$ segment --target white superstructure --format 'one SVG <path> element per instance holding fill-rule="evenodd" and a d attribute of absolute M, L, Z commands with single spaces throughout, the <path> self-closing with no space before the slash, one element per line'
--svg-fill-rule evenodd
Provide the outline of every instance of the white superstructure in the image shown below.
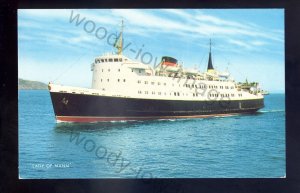
<path fill-rule="evenodd" d="M 183 69 L 181 73 L 177 73 L 167 72 L 162 73 L 164 69 L 160 71 L 161 67 L 159 66 L 155 69 L 145 64 L 131 60 L 123 55 L 113 54 L 108 54 L 96 58 L 94 63 L 91 66 L 91 70 L 93 71 L 92 88 L 108 95 L 116 96 L 116 95 L 134 98 L 143 98 L 175 100 L 235 100 L 259 98 L 264 97 L 258 92 L 250 92 L 238 89 L 236 82 L 233 80 L 219 76 L 217 72 L 210 71 L 205 73 L 195 72 L 191 73 Z"/>

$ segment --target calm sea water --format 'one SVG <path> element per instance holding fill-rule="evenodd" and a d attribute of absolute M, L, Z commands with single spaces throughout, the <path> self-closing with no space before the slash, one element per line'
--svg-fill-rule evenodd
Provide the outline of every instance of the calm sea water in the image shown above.
<path fill-rule="evenodd" d="M 285 176 L 285 94 L 271 94 L 265 97 L 265 108 L 255 115 L 246 115 L 197 119 L 159 120 L 153 121 L 115 122 L 82 124 L 68 123 L 56 123 L 50 98 L 48 91 L 20 90 L 19 96 L 19 178 L 150 178 L 222 178 L 233 177 L 237 178 L 280 177 Z"/>

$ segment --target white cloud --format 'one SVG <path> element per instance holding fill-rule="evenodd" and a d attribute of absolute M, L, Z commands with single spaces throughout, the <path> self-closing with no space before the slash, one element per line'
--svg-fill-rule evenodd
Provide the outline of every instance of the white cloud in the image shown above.
<path fill-rule="evenodd" d="M 193 10 L 193 13 L 189 13 L 182 9 L 166 9 L 158 10 L 181 18 L 181 20 L 166 18 L 157 14 L 154 14 L 148 10 L 124 9 L 114 9 L 110 10 L 73 10 L 74 15 L 80 14 L 80 18 L 85 18 L 85 21 L 90 20 L 94 22 L 98 27 L 103 24 L 103 27 L 115 27 L 119 24 L 121 19 L 124 17 L 127 33 L 144 36 L 151 36 L 154 32 L 159 33 L 164 33 L 173 34 L 182 39 L 193 38 L 202 38 L 206 36 L 211 37 L 228 37 L 232 39 L 230 43 L 242 46 L 243 48 L 250 49 L 250 45 L 263 46 L 270 40 L 283 42 L 283 35 L 280 30 L 261 30 L 264 28 L 251 23 L 241 23 L 229 20 L 227 20 L 198 11 Z M 75 37 L 54 37 L 54 40 L 58 40 L 71 43 L 91 42 L 92 40 L 87 33 L 83 34 L 82 24 L 75 31 L 73 23 L 69 28 L 49 28 L 50 24 L 46 22 L 36 22 L 26 18 L 30 17 L 34 20 L 60 19 L 60 20 L 68 23 L 72 12 L 72 10 L 60 9 L 47 10 L 39 9 L 24 9 L 17 12 L 22 19 L 19 23 L 19 27 L 36 28 L 40 29 L 41 33 L 50 31 L 57 32 L 71 33 Z M 253 41 L 252 38 L 264 38 L 266 41 Z M 241 39 L 247 39 L 252 41 L 250 44 L 242 41 Z M 239 40 L 233 40 L 237 38 L 238 36 Z M 82 32 L 78 32 L 80 29 Z"/>
<path fill-rule="evenodd" d="M 251 44 L 257 46 L 263 46 L 267 44 L 266 42 L 260 41 L 252 41 Z"/>
<path fill-rule="evenodd" d="M 246 49 L 252 49 L 254 48 L 250 45 L 244 42 L 239 40 L 229 39 L 228 42 L 232 44 L 237 45 Z"/>

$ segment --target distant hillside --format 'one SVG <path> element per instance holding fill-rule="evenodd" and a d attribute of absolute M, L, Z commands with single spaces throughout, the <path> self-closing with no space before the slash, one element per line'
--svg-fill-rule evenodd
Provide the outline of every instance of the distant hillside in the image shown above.
<path fill-rule="evenodd" d="M 41 82 L 35 81 L 26 80 L 22 79 L 19 78 L 18 89 L 24 90 L 28 90 L 30 89 L 35 90 L 39 90 L 48 89 L 47 84 Z"/>

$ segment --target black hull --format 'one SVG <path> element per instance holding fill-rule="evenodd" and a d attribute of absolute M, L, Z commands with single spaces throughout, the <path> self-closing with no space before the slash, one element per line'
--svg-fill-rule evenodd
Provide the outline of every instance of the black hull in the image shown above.
<path fill-rule="evenodd" d="M 242 100 L 218 101 L 193 101 L 171 100 L 140 99 L 91 95 L 64 93 L 50 92 L 52 102 L 55 114 L 57 120 L 61 121 L 82 122 L 121 120 L 153 119 L 174 118 L 197 117 L 203 117 L 215 115 L 223 115 L 243 113 L 253 113 L 264 106 L 264 99 Z"/>

